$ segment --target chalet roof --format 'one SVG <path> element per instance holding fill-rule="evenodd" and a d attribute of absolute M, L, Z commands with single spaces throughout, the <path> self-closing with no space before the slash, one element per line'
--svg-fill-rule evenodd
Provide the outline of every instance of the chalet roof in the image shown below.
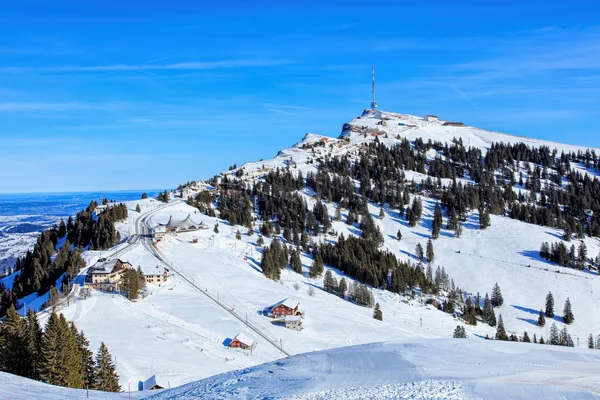
<path fill-rule="evenodd" d="M 163 275 L 165 271 L 165 270 L 164 266 L 160 265 L 148 265 L 148 263 L 143 263 L 139 266 L 144 276 L 150 276 Z"/>
<path fill-rule="evenodd" d="M 298 302 L 293 299 L 289 298 L 285 298 L 287 299 L 282 300 L 277 303 L 276 303 L 269 307 L 272 309 L 278 306 L 282 305 L 290 309 L 295 309 L 299 304 Z"/>
<path fill-rule="evenodd" d="M 153 375 L 145 381 L 142 382 L 142 390 L 149 390 L 158 385 L 159 386 L 162 388 L 164 388 L 164 386 L 157 382 L 157 380 L 156 375 Z"/>
<path fill-rule="evenodd" d="M 285 317 L 285 322 L 299 322 L 301 321 L 301 317 L 302 316 L 298 315 L 293 316 L 289 315 Z"/>
<path fill-rule="evenodd" d="M 96 265 L 92 268 L 92 272 L 96 274 L 108 274 L 112 272 L 116 272 L 121 269 L 122 264 L 128 263 L 118 259 L 110 259 L 100 263 Z"/>
<path fill-rule="evenodd" d="M 249 347 L 253 346 L 254 344 L 254 339 L 253 339 L 246 335 L 242 333 L 240 333 L 235 336 L 234 340 L 236 340 L 236 339 L 243 344 Z"/>
<path fill-rule="evenodd" d="M 153 228 L 153 233 L 166 233 L 166 227 L 161 225 L 159 225 Z"/>

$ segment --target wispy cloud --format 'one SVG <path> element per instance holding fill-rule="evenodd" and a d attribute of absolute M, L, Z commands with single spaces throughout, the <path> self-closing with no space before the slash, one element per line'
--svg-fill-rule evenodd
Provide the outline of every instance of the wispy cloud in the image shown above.
<path fill-rule="evenodd" d="M 152 63 L 138 64 L 119 64 L 105 65 L 83 66 L 63 66 L 41 67 L 13 66 L 8 66 L 0 67 L 0 72 L 9 73 L 59 73 L 82 72 L 114 72 L 137 71 L 185 70 L 204 70 L 247 67 L 263 67 L 287 65 L 293 62 L 289 60 L 269 59 L 239 59 L 235 60 L 229 60 L 198 62 L 186 62 L 166 64 L 156 64 Z"/>
<path fill-rule="evenodd" d="M 311 108 L 306 107 L 302 106 L 292 105 L 279 104 L 269 103 L 265 103 L 264 106 L 278 108 L 290 109 L 299 110 L 311 110 Z"/>
<path fill-rule="evenodd" d="M 298 115 L 287 111 L 277 109 L 269 108 L 268 111 L 269 111 L 282 114 L 293 116 L 297 116 Z"/>

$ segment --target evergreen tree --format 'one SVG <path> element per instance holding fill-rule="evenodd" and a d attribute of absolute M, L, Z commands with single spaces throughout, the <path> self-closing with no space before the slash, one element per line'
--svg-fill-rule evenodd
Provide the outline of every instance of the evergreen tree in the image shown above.
<path fill-rule="evenodd" d="M 541 344 L 545 344 L 545 342 L 543 336 L 541 336 L 539 342 L 537 343 Z"/>
<path fill-rule="evenodd" d="M 503 297 L 499 286 L 496 282 L 492 290 L 491 301 L 492 306 L 495 307 L 499 307 L 503 305 Z"/>
<path fill-rule="evenodd" d="M 136 207 L 136 212 L 141 213 L 141 209 L 139 204 L 137 204 Z"/>
<path fill-rule="evenodd" d="M 506 333 L 503 322 L 502 316 L 500 313 L 498 320 L 496 335 L 495 336 L 496 340 L 501 340 L 506 341 L 508 340 L 508 336 Z"/>
<path fill-rule="evenodd" d="M 41 360 L 42 332 L 41 327 L 37 319 L 36 313 L 30 309 L 27 314 L 27 325 L 25 335 L 25 339 L 27 350 L 27 358 L 28 364 L 26 376 L 32 379 L 39 380 L 39 371 Z"/>
<path fill-rule="evenodd" d="M 563 313 L 563 319 L 566 324 L 571 324 L 574 320 L 574 316 L 572 311 L 571 304 L 569 298 L 567 298 L 564 306 Z"/>
<path fill-rule="evenodd" d="M 71 322 L 71 329 L 76 338 L 77 344 L 81 358 L 80 362 L 83 369 L 83 383 L 87 389 L 95 389 L 95 378 L 94 371 L 95 367 L 94 356 L 93 352 L 89 348 L 89 342 L 82 331 L 78 332 L 73 322 Z"/>
<path fill-rule="evenodd" d="M 61 346 L 62 345 L 60 336 L 58 315 L 53 310 L 46 323 L 42 341 L 41 354 L 40 373 L 39 373 L 41 380 L 51 384 L 58 384 L 60 377 L 62 374 L 58 353 Z"/>
<path fill-rule="evenodd" d="M 26 323 L 18 314 L 15 308 L 11 305 L 6 314 L 6 319 L 0 327 L 0 370 L 13 374 L 24 376 L 29 375 L 29 361 L 26 337 Z"/>
<path fill-rule="evenodd" d="M 236 235 L 235 236 L 237 240 L 241 240 L 242 239 L 241 237 L 241 233 L 239 229 L 236 231 Z"/>
<path fill-rule="evenodd" d="M 323 261 L 320 254 L 317 251 L 314 255 L 313 263 L 312 264 L 309 275 L 312 278 L 320 277 L 323 272 Z"/>
<path fill-rule="evenodd" d="M 439 236 L 439 233 L 442 227 L 443 223 L 442 212 L 438 202 L 436 203 L 434 211 L 432 226 L 432 239 L 436 240 Z"/>
<path fill-rule="evenodd" d="M 550 329 L 548 344 L 553 345 L 560 345 L 560 335 L 557 327 L 555 323 L 553 323 Z"/>
<path fill-rule="evenodd" d="M 467 336 L 466 331 L 464 327 L 460 325 L 457 325 L 453 333 L 453 338 L 467 338 Z"/>
<path fill-rule="evenodd" d="M 213 232 L 217 234 L 219 233 L 218 223 L 217 222 L 214 226 Z"/>
<path fill-rule="evenodd" d="M 290 258 L 290 264 L 295 273 L 302 274 L 302 265 L 300 255 L 300 251 L 301 250 L 297 249 L 296 250 L 292 250 Z"/>
<path fill-rule="evenodd" d="M 334 279 L 330 270 L 329 269 L 325 272 L 324 279 L 324 288 L 327 292 L 332 293 L 333 293 L 334 289 L 333 279 Z"/>
<path fill-rule="evenodd" d="M 419 242 L 416 246 L 415 253 L 416 256 L 419 261 L 423 262 L 424 257 L 423 250 L 423 249 L 420 243 Z"/>
<path fill-rule="evenodd" d="M 397 239 L 399 242 L 402 238 L 402 235 L 401 230 L 398 230 L 397 235 Z"/>
<path fill-rule="evenodd" d="M 534 332 L 533 339 L 533 343 L 536 344 L 538 343 L 536 334 Z"/>
<path fill-rule="evenodd" d="M 531 339 L 529 337 L 527 332 L 525 331 L 523 335 L 522 341 L 528 343 L 532 342 L 531 341 Z"/>
<path fill-rule="evenodd" d="M 455 238 L 460 238 L 462 235 L 463 231 L 463 227 L 462 223 L 458 222 L 455 229 L 454 234 Z"/>
<path fill-rule="evenodd" d="M 594 349 L 594 344 L 595 346 L 594 339 L 594 338 L 592 334 L 590 333 L 588 337 L 588 348 L 590 349 Z"/>
<path fill-rule="evenodd" d="M 479 215 L 480 229 L 483 230 L 487 228 L 489 226 L 490 222 L 489 209 L 487 208 L 481 207 L 479 210 Z"/>
<path fill-rule="evenodd" d="M 345 294 L 347 290 L 347 285 L 346 280 L 343 276 L 340 281 L 339 283 L 338 290 L 338 295 L 343 298 L 345 298 Z"/>
<path fill-rule="evenodd" d="M 546 297 L 545 317 L 552 318 L 554 317 L 554 301 L 553 296 L 551 292 L 550 291 Z"/>
<path fill-rule="evenodd" d="M 122 389 L 119 384 L 119 377 L 116 372 L 116 370 L 112 362 L 112 358 L 105 344 L 102 343 L 96 355 L 94 377 L 95 385 L 98 390 L 112 392 L 118 392 Z"/>
<path fill-rule="evenodd" d="M 259 235 L 258 239 L 257 240 L 257 244 L 260 248 L 261 247 L 264 245 L 264 240 L 262 235 Z"/>
<path fill-rule="evenodd" d="M 543 327 L 545 324 L 545 318 L 544 314 L 542 310 L 541 309 L 538 317 L 538 321 L 537 322 L 538 326 Z"/>
<path fill-rule="evenodd" d="M 383 220 L 385 216 L 384 210 L 383 207 L 381 207 L 379 213 L 378 218 L 381 220 Z"/>
<path fill-rule="evenodd" d="M 148 197 L 146 193 L 144 193 L 146 192 L 142 193 L 141 198 L 142 199 L 146 199 Z"/>
<path fill-rule="evenodd" d="M 373 318 L 377 320 L 382 321 L 383 317 L 381 309 L 378 302 L 377 304 L 376 302 L 373 317 Z"/>
<path fill-rule="evenodd" d="M 434 250 L 433 245 L 431 239 L 429 239 L 427 243 L 426 249 L 427 261 L 430 265 L 433 262 L 434 258 Z"/>

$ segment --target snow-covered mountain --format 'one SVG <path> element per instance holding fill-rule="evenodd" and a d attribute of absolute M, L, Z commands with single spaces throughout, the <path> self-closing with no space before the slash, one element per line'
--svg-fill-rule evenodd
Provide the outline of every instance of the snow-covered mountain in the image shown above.
<path fill-rule="evenodd" d="M 426 303 L 431 296 L 393 293 L 382 288 L 372 288 L 375 300 L 382 307 L 383 321 L 372 319 L 373 311 L 324 290 L 323 277 L 310 278 L 311 255 L 302 253 L 303 274 L 285 268 L 278 282 L 266 278 L 260 267 L 262 252 L 256 234 L 249 236 L 246 228 L 203 214 L 186 202 L 174 201 L 158 211 L 142 203 L 146 223 L 151 227 L 191 215 L 192 220 L 205 223 L 211 228 L 171 236 L 152 247 L 139 245 L 118 254 L 120 259 L 148 268 L 168 263 L 173 275 L 166 284 L 149 286 L 149 297 L 134 303 L 122 297 L 95 291 L 88 299 L 78 299 L 59 311 L 84 331 L 94 349 L 104 341 L 116 360 L 122 386 L 136 388 L 138 383 L 155 374 L 165 387 L 173 387 L 234 370 L 240 370 L 166 392 L 158 398 L 239 397 L 299 396 L 307 392 L 318 392 L 304 398 L 374 397 L 376 393 L 446 393 L 448 398 L 596 398 L 592 395 L 568 390 L 600 392 L 600 385 L 588 376 L 600 354 L 597 350 L 587 350 L 587 336 L 600 334 L 600 320 L 595 316 L 600 297 L 597 272 L 558 266 L 539 257 L 540 243 L 561 241 L 563 231 L 492 214 L 490 227 L 481 231 L 477 209 L 468 213 L 460 239 L 444 228 L 434 242 L 435 258 L 433 268 L 442 267 L 459 287 L 472 294 L 490 294 L 495 283 L 501 287 L 505 303 L 494 311 L 502 316 L 508 333 L 548 338 L 552 323 L 563 329 L 562 306 L 569 297 L 576 319 L 568 328 L 577 349 L 487 341 L 482 338 L 494 336 L 496 329 L 484 323 L 473 326 Z M 518 137 L 404 114 L 367 111 L 344 126 L 338 138 L 311 134 L 268 161 L 250 162 L 222 174 L 249 184 L 263 181 L 268 173 L 279 169 L 302 174 L 316 173 L 321 160 L 344 155 L 356 162 L 367 144 L 377 141 L 391 147 L 405 139 L 447 143 L 460 139 L 465 146 L 480 148 L 484 157 L 492 143 L 523 143 L 531 147 L 547 146 L 560 152 L 586 152 L 586 148 Z M 401 260 L 415 262 L 415 246 L 429 240 L 436 200 L 422 193 L 423 217 L 417 225 L 411 228 L 397 209 L 386 207 L 383 219 L 378 219 L 379 205 L 369 203 L 369 210 L 382 233 L 385 247 Z M 298 332 L 271 322 L 262 309 L 286 298 L 296 299 L 304 313 L 304 329 Z M 335 242 L 342 233 L 345 237 L 361 235 L 357 225 L 346 225 L 347 211 L 342 211 L 342 219 L 331 223 L 336 235 L 320 235 L 312 240 Z M 540 328 L 536 319 L 549 290 L 554 294 L 556 315 Z M 218 194 L 217 182 L 198 181 L 181 189 L 184 199 L 206 190 Z M 252 353 L 224 346 L 240 332 L 258 342 Z M 128 202 L 130 218 L 118 228 L 125 237 L 141 215 L 134 211 L 139 201 Z M 469 340 L 430 340 L 449 338 L 457 325 L 465 326 Z M 406 169 L 405 181 L 418 183 L 427 179 L 429 175 Z M 600 250 L 597 238 L 585 237 L 589 257 L 595 257 Z M 574 162 L 570 167 L 594 178 L 598 172 Z M 309 188 L 299 191 L 311 208 L 317 201 Z M 365 346 L 329 351 L 335 348 L 401 340 L 407 343 Z M 334 368 L 332 363 L 357 362 L 350 370 Z M 353 279 L 326 265 L 336 279 Z M 444 158 L 432 148 L 425 156 L 430 160 Z M 330 217 L 334 215 L 337 203 L 325 202 Z M 101 254 L 88 251 L 87 260 L 96 260 Z M 528 193 L 524 186 L 515 185 L 514 191 Z M 298 355 L 285 361 L 275 361 L 287 355 Z M 451 185 L 452 179 L 441 179 L 443 186 Z M 406 366 L 405 376 L 394 369 Z M 469 175 L 456 180 L 471 183 Z M 379 358 L 381 352 L 389 353 L 391 358 Z M 400 241 L 395 237 L 399 229 L 403 233 Z M 274 238 L 264 238 L 266 247 Z M 367 368 L 378 372 L 366 375 Z"/>

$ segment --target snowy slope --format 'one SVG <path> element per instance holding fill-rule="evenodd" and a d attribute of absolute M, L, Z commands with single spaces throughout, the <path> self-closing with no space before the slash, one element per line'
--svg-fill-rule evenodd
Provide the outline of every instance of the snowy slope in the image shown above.
<path fill-rule="evenodd" d="M 237 398 L 352 399 L 404 398 L 421 399 L 598 399 L 600 387 L 597 377 L 600 372 L 600 353 L 587 350 L 576 350 L 520 343 L 500 343 L 492 341 L 479 341 L 447 339 L 380 343 L 305 354 L 248 369 L 227 373 L 158 394 L 150 399 L 165 400 L 200 398 L 222 399 Z"/>

